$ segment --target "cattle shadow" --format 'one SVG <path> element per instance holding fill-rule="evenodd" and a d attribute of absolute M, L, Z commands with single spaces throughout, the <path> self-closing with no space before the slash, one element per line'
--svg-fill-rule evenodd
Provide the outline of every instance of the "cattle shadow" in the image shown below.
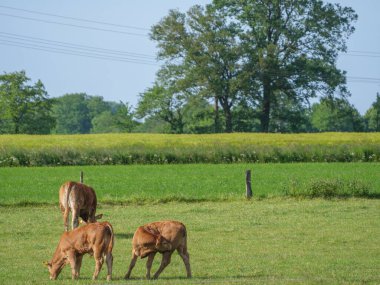
<path fill-rule="evenodd" d="M 132 238 L 134 234 L 132 233 L 115 233 L 115 237 L 118 239 L 130 239 Z"/>

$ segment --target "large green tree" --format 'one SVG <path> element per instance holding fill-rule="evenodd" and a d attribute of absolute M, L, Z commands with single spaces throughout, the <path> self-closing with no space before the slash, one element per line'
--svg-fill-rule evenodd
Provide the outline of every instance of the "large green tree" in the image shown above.
<path fill-rule="evenodd" d="M 30 78 L 27 77 L 25 71 L 19 71 L 21 72 L 6 73 L 0 76 L 0 133 L 8 133 L 47 134 L 54 127 L 55 121 L 51 114 L 51 108 L 52 104 L 44 87 L 43 83 L 39 80 L 33 85 L 29 84 Z"/>
<path fill-rule="evenodd" d="M 267 133 L 270 129 L 271 113 L 281 99 L 288 101 L 293 100 L 299 104 L 308 104 L 309 100 L 319 94 L 330 97 L 335 95 L 348 96 L 344 71 L 339 70 L 335 65 L 338 53 L 346 50 L 346 40 L 354 30 L 352 24 L 358 17 L 351 8 L 316 0 L 214 0 L 206 9 L 196 6 L 184 14 L 174 10 L 152 29 L 152 39 L 157 42 L 159 50 L 159 58 L 165 60 L 165 65 L 174 65 L 183 72 L 180 81 L 184 89 L 190 86 L 199 93 L 203 91 L 206 96 L 215 97 L 222 107 L 226 118 L 225 130 L 230 133 L 233 124 L 232 111 L 235 104 L 243 95 L 256 108 L 262 131 Z"/>
<path fill-rule="evenodd" d="M 172 9 L 168 15 L 152 28 L 151 38 L 157 42 L 159 50 L 158 57 L 165 61 L 163 69 L 174 69 L 176 72 L 174 76 L 176 88 L 194 96 L 200 96 L 214 101 L 214 130 L 218 132 L 222 129 L 219 114 L 219 105 L 223 109 L 225 120 L 225 132 L 232 132 L 232 109 L 242 90 L 243 77 L 242 70 L 243 55 L 240 49 L 240 44 L 237 38 L 237 25 L 218 15 L 217 11 L 199 6 L 193 6 L 186 14 Z"/>

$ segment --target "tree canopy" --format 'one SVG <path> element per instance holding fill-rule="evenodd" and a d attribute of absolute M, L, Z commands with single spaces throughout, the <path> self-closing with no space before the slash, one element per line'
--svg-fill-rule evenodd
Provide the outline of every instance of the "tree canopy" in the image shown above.
<path fill-rule="evenodd" d="M 272 114 L 278 107 L 292 101 L 301 106 L 309 104 L 309 100 L 320 95 L 331 98 L 337 94 L 343 97 L 350 95 L 346 87 L 345 72 L 338 69 L 336 63 L 338 52 L 346 50 L 346 41 L 354 30 L 352 24 L 358 17 L 351 8 L 316 0 L 215 0 L 205 7 L 194 6 L 185 14 L 173 9 L 156 25 L 152 28 L 151 38 L 158 44 L 158 58 L 164 61 L 163 69 L 171 69 L 176 71 L 172 77 L 176 84 L 176 92 L 186 92 L 194 96 L 201 96 L 215 99 L 215 124 L 218 123 L 218 105 L 222 107 L 225 119 L 225 132 L 233 131 L 233 109 L 243 100 L 255 108 L 256 120 L 260 120 L 260 130 L 264 132 L 273 131 L 271 122 Z"/>
<path fill-rule="evenodd" d="M 0 133 L 12 133 L 16 134 L 20 133 L 33 134 L 45 134 L 50 133 L 51 128 L 55 125 L 55 121 L 51 114 L 52 101 L 49 98 L 44 86 L 39 79 L 33 86 L 29 84 L 30 78 L 27 77 L 25 71 L 19 71 L 21 72 L 16 72 L 0 75 Z"/>

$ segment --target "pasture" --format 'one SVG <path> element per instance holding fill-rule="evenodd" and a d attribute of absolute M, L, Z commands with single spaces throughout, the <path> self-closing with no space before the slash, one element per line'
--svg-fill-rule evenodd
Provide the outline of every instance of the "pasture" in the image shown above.
<path fill-rule="evenodd" d="M 68 180 L 79 180 L 80 171 L 84 171 L 84 182 L 94 187 L 98 195 L 99 205 L 97 213 L 104 213 L 103 219 L 112 222 L 116 234 L 114 252 L 113 284 L 364 284 L 380 284 L 380 278 L 378 261 L 380 256 L 380 199 L 380 163 L 353 163 L 197 164 L 31 167 L 0 167 L 0 239 L 2 246 L 0 252 L 0 284 L 51 284 L 48 271 L 41 263 L 51 259 L 63 229 L 62 217 L 58 205 L 58 191 L 60 184 Z M 144 280 L 146 260 L 139 260 L 132 274 L 132 280 L 123 280 L 130 261 L 131 241 L 133 233 L 139 225 L 163 219 L 175 219 L 184 222 L 188 229 L 189 248 L 193 277 L 190 281 L 185 278 L 185 268 L 179 256 L 175 253 L 170 264 L 157 281 L 148 282 Z M 352 195 L 310 199 L 302 195 L 291 196 L 292 190 L 300 193 L 314 182 L 322 188 L 330 182 L 337 185 L 354 185 Z M 89 257 L 84 257 L 80 280 L 76 284 L 92 283 L 91 277 L 94 269 L 94 260 Z M 254 198 L 250 201 L 244 200 L 246 169 L 251 169 Z M 67 265 L 55 283 L 60 284 L 72 284 L 70 271 Z M 99 279 L 95 284 L 105 284 L 106 271 L 104 266 Z M 160 259 L 158 254 L 152 267 L 154 272 L 158 267 Z M 358 185 L 364 195 L 355 195 Z"/>
<path fill-rule="evenodd" d="M 105 219 L 113 224 L 116 236 L 114 251 L 113 284 L 380 284 L 379 266 L 380 246 L 379 242 L 380 230 L 380 201 L 364 199 L 334 200 L 307 199 L 299 201 L 292 199 L 266 199 L 259 201 L 183 203 L 173 202 L 164 204 L 119 206 L 104 205 L 97 211 L 105 213 Z M 61 215 L 57 206 L 37 206 L 33 207 L 0 207 L 1 221 L 0 284 L 72 284 L 70 271 L 67 265 L 56 282 L 49 281 L 48 272 L 41 262 L 51 259 L 63 229 Z M 177 253 L 173 254 L 172 261 L 157 281 L 149 282 L 144 280 L 146 259 L 138 261 L 132 275 L 132 280 L 126 281 L 122 279 L 125 274 L 130 261 L 131 239 L 134 231 L 139 224 L 162 219 L 179 219 L 187 225 L 189 246 L 193 277 L 190 281 L 185 278 L 185 268 Z M 84 256 L 80 280 L 74 284 L 85 284 L 92 283 L 91 278 L 94 268 L 94 259 Z M 104 266 L 99 279 L 95 284 L 105 284 L 106 271 Z M 153 265 L 153 270 L 157 270 L 161 258 L 158 254 Z"/>
<path fill-rule="evenodd" d="M 301 192 L 313 181 L 317 183 L 327 181 L 337 182 L 341 181 L 348 184 L 361 185 L 369 192 L 362 197 L 378 197 L 380 193 L 380 163 L 299 163 L 295 164 L 199 164 L 177 165 L 138 165 L 116 166 L 83 166 L 61 167 L 0 168 L 0 206 L 56 204 L 58 200 L 58 190 L 61 184 L 68 180 L 79 181 L 80 171 L 84 170 L 84 182 L 95 188 L 99 202 L 108 204 L 157 203 L 175 201 L 190 202 L 213 201 L 238 201 L 244 198 L 245 190 L 245 170 L 252 169 L 252 187 L 255 198 L 281 197 L 298 187 Z"/>

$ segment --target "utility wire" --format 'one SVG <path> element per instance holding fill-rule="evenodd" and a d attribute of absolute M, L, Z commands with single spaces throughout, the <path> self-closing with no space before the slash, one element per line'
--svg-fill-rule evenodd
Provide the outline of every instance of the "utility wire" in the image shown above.
<path fill-rule="evenodd" d="M 127 32 L 114 30 L 109 29 L 99 28 L 87 26 L 78 25 L 52 21 L 33 18 L 28 17 L 20 16 L 4 13 L 0 13 L 1 16 L 11 17 L 16 18 L 34 21 L 45 23 L 61 25 L 66 26 L 74 27 L 83 29 L 92 30 L 98 31 L 115 33 L 135 36 L 144 37 L 148 38 L 147 34 L 143 34 Z"/>
<path fill-rule="evenodd" d="M 19 47 L 36 50 L 55 53 L 91 58 L 99 59 L 108 60 L 119 62 L 126 62 L 130 63 L 143 64 L 155 66 L 159 66 L 156 62 L 150 61 L 147 58 L 146 60 L 139 58 L 133 58 L 122 56 L 118 56 L 110 55 L 106 53 L 79 51 L 68 48 L 58 48 L 49 46 L 45 46 L 33 43 L 23 42 L 13 40 L 1 39 L 0 35 L 0 45 L 14 46 Z M 346 76 L 347 80 L 351 82 L 360 83 L 369 83 L 380 84 L 380 78 L 367 77 L 351 76 Z M 279 72 L 272 72 L 268 75 L 286 77 L 286 74 Z M 327 75 L 325 76 L 320 76 L 321 79 L 326 79 Z"/>
<path fill-rule="evenodd" d="M 115 61 L 119 62 L 123 62 L 141 64 L 156 66 L 158 66 L 158 64 L 152 62 L 122 57 L 109 56 L 105 55 L 98 54 L 94 54 L 82 52 L 76 52 L 72 50 L 52 48 L 38 45 L 27 44 L 18 42 L 2 40 L 0 38 L 0 45 L 3 45 L 19 47 L 36 50 L 63 54 L 69 55 L 73 55 L 83 57 L 99 59 Z"/>
<path fill-rule="evenodd" d="M 155 56 L 144 54 L 129 52 L 117 50 L 108 49 L 95 47 L 84 45 L 74 44 L 65 42 L 49 40 L 41 38 L 27 36 L 10 33 L 0 31 L 0 37 L 20 40 L 21 41 L 46 44 L 47 45 L 54 45 L 58 46 L 84 50 L 86 51 L 106 53 L 114 54 L 118 55 L 129 56 L 144 59 L 156 60 Z"/>
<path fill-rule="evenodd" d="M 73 17 L 65 16 L 49 13 L 41 12 L 33 10 L 24 9 L 12 7 L 8 6 L 0 5 L 0 8 L 10 9 L 13 10 L 42 15 L 49 16 L 57 17 L 58 18 L 67 19 L 84 22 L 104 25 L 118 27 L 130 29 L 134 29 L 144 31 L 150 31 L 149 29 L 140 27 L 125 25 L 111 23 L 86 19 Z"/>

